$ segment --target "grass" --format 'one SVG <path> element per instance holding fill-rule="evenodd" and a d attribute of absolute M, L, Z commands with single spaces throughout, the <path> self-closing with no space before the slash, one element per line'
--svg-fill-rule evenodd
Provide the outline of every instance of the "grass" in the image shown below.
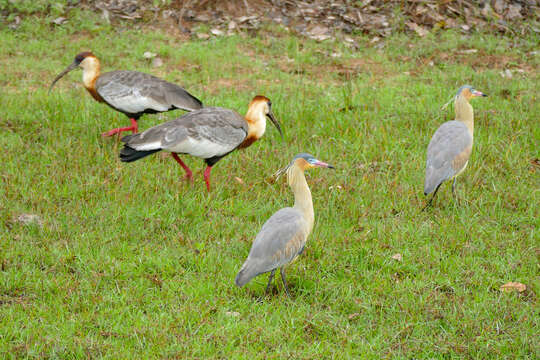
<path fill-rule="evenodd" d="M 315 43 L 270 26 L 253 38 L 243 34 L 204 41 L 178 39 L 163 29 L 114 28 L 94 16 L 74 11 L 67 26 L 53 27 L 44 20 L 27 17 L 16 31 L 0 26 L 2 48 L 0 143 L 3 153 L 0 194 L 0 357 L 4 358 L 442 358 L 536 358 L 540 356 L 538 313 L 539 271 L 539 166 L 540 113 L 538 67 L 538 37 L 506 38 L 491 34 L 443 32 L 421 39 L 395 34 L 380 49 L 358 36 L 359 50 L 353 50 L 338 42 Z M 264 137 L 247 150 L 234 153 L 217 164 L 212 173 L 213 192 L 206 193 L 202 177 L 203 161 L 185 156 L 186 163 L 195 170 L 195 184 L 184 184 L 181 169 L 168 157 L 155 156 L 127 165 L 118 160 L 119 145 L 114 139 L 101 139 L 101 131 L 129 124 L 124 116 L 92 100 L 80 84 L 80 71 L 63 79 L 49 96 L 46 89 L 56 74 L 71 62 L 76 53 L 90 48 L 102 59 L 104 70 L 132 69 L 151 73 L 183 85 L 207 104 L 244 111 L 252 95 L 268 95 L 285 132 L 285 142 L 270 124 Z M 292 203 L 293 196 L 282 179 L 275 183 L 270 176 L 297 153 L 306 151 L 336 166 L 336 171 L 313 170 L 308 177 L 314 200 L 316 223 L 303 255 L 287 271 L 293 298 L 288 300 L 280 286 L 258 303 L 268 279 L 262 275 L 240 290 L 233 282 L 259 228 L 273 212 Z M 443 186 L 432 209 L 419 212 L 425 201 L 422 191 L 426 148 L 432 133 L 443 122 L 453 118 L 453 108 L 441 112 L 440 107 L 466 82 L 491 96 L 475 102 L 475 145 L 468 168 L 458 181 L 459 206 L 453 201 L 449 183 Z M 142 129 L 181 115 L 180 111 L 144 117 L 140 123 Z M 498 288 L 511 280 L 527 284 L 525 293 L 502 293 Z M 23 225 L 13 219 L 23 213 L 38 214 L 44 225 Z M 146 51 L 156 52 L 164 59 L 164 67 L 154 68 L 141 55 Z M 501 70 L 514 70 L 512 79 L 500 77 Z M 390 258 L 400 252 L 403 262 Z"/>

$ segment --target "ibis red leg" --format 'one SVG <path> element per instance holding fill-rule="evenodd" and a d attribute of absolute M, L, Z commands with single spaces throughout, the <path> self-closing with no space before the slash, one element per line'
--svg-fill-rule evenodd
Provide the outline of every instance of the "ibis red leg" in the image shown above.
<path fill-rule="evenodd" d="M 204 175 L 204 180 L 205 180 L 208 192 L 210 192 L 210 174 L 212 166 L 209 166 L 209 164 L 205 170 Z"/>
<path fill-rule="evenodd" d="M 177 162 L 185 171 L 186 172 L 186 176 L 185 176 L 187 180 L 192 180 L 192 172 L 188 166 L 182 161 L 176 153 L 171 153 L 172 156 Z"/>
<path fill-rule="evenodd" d="M 137 133 L 138 131 L 138 125 L 136 120 L 132 118 L 130 118 L 131 123 L 131 127 L 126 127 L 113 129 L 109 131 L 102 133 L 102 136 L 106 137 L 122 133 L 120 132 L 128 131 L 132 131 L 132 133 Z"/>

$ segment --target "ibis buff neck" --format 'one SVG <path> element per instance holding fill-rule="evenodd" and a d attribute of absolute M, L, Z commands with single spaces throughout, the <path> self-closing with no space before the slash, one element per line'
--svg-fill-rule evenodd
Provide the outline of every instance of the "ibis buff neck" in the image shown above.
<path fill-rule="evenodd" d="M 256 140 L 262 137 L 265 131 L 266 127 L 266 117 L 265 108 L 266 104 L 263 102 L 252 102 L 249 106 L 248 110 L 245 116 L 245 119 L 248 125 L 248 133 L 247 138 L 253 138 Z"/>
<path fill-rule="evenodd" d="M 79 65 L 83 71 L 83 83 L 85 87 L 96 100 L 102 101 L 96 91 L 95 87 L 95 83 L 100 74 L 100 63 L 98 59 L 94 56 L 87 56 Z"/>
<path fill-rule="evenodd" d="M 462 95 L 458 95 L 456 99 L 454 104 L 455 110 L 455 119 L 464 123 L 467 126 L 472 136 L 474 128 L 474 117 L 472 105 L 469 102 L 466 97 Z"/>
<path fill-rule="evenodd" d="M 309 226 L 309 232 L 311 232 L 314 222 L 314 212 L 311 193 L 304 175 L 304 171 L 305 167 L 295 162 L 287 171 L 287 177 L 289 186 L 292 188 L 295 198 L 294 208 L 300 211 L 303 215 Z M 299 160 L 302 161 L 305 163 L 305 160 Z"/>

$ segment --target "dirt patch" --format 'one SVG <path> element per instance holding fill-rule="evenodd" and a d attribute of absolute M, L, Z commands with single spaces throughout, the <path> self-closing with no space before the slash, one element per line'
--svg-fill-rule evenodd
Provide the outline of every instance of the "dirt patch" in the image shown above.
<path fill-rule="evenodd" d="M 482 50 L 472 53 L 467 53 L 468 49 L 458 49 L 452 53 L 446 52 L 440 52 L 427 59 L 421 60 L 419 65 L 429 63 L 429 61 L 433 61 L 435 63 L 439 63 L 462 64 L 467 65 L 478 71 L 490 69 L 496 69 L 501 70 L 511 68 L 519 68 L 524 70 L 529 73 L 536 72 L 535 68 L 521 61 L 521 59 L 516 56 L 501 54 L 496 55 L 490 54 Z"/>
<path fill-rule="evenodd" d="M 356 58 L 347 60 L 342 64 L 336 64 L 333 69 L 328 69 L 328 71 L 335 71 L 338 76 L 344 80 L 349 80 L 355 77 L 361 73 L 369 73 L 374 77 L 378 79 L 394 75 L 397 73 L 391 70 L 387 67 L 378 62 L 367 58 Z"/>
<path fill-rule="evenodd" d="M 29 304 L 34 298 L 34 296 L 30 296 L 26 294 L 20 289 L 16 289 L 14 290 L 8 291 L 0 295 L 0 306 L 13 305 L 18 304 L 16 305 L 21 305 L 25 306 Z"/>
<path fill-rule="evenodd" d="M 205 87 L 205 92 L 209 93 L 213 95 L 217 95 L 222 92 L 226 89 L 234 89 L 234 91 L 244 91 L 253 90 L 253 86 L 251 85 L 249 80 L 241 79 L 222 78 L 210 81 Z"/>
<path fill-rule="evenodd" d="M 358 58 L 338 60 L 330 63 L 312 65 L 312 64 L 299 64 L 289 61 L 285 58 L 280 60 L 277 67 L 282 71 L 294 75 L 301 76 L 306 79 L 319 81 L 324 80 L 335 84 L 339 84 L 350 81 L 357 78 L 361 74 L 369 74 L 375 79 L 379 79 L 397 74 L 383 64 L 367 58 Z"/>

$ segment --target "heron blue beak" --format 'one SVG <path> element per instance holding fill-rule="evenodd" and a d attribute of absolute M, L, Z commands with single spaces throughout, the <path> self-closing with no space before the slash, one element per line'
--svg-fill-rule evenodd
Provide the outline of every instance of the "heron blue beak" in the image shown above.
<path fill-rule="evenodd" d="M 50 93 L 50 92 L 57 81 L 65 75 L 71 71 L 75 69 L 79 66 L 79 63 L 75 62 L 74 62 L 71 64 L 56 77 L 51 84 L 49 88 L 48 93 Z"/>
<path fill-rule="evenodd" d="M 316 159 L 315 160 L 312 164 L 314 166 L 318 167 L 322 167 L 326 168 L 335 169 L 334 166 L 331 165 L 327 163 L 320 161 Z"/>
<path fill-rule="evenodd" d="M 472 96 L 475 97 L 487 97 L 487 94 L 485 94 L 479 91 L 475 90 L 472 91 Z"/>

